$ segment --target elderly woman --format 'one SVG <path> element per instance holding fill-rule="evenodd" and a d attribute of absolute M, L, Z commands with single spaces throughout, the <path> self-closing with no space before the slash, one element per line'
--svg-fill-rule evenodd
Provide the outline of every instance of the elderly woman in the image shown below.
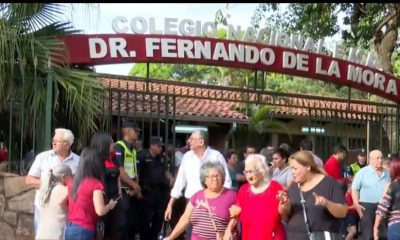
<path fill-rule="evenodd" d="M 314 162 L 313 155 L 308 151 L 299 151 L 290 156 L 289 161 L 293 177 L 294 184 L 289 187 L 287 195 L 284 193 L 280 193 L 278 198 L 288 220 L 288 239 L 308 239 L 307 233 L 311 232 L 315 232 L 315 234 L 330 235 L 332 240 L 340 239 L 340 227 L 341 219 L 345 217 L 347 213 L 347 209 L 343 192 L 337 182 L 332 178 L 321 173 Z M 303 209 L 304 205 L 307 218 L 307 223 L 306 225 Z"/>
<path fill-rule="evenodd" d="M 229 207 L 236 202 L 236 193 L 229 189 L 223 187 L 224 183 L 225 175 L 224 167 L 218 162 L 207 161 L 200 167 L 200 180 L 204 190 L 200 190 L 191 197 L 188 203 L 184 213 L 170 235 L 165 239 L 169 240 L 174 239 L 181 234 L 189 224 L 193 225 L 191 239 L 194 240 L 212 240 L 216 239 L 216 233 L 221 236 L 221 240 L 230 220 Z"/>
<path fill-rule="evenodd" d="M 237 200 L 237 206 L 230 208 L 232 217 L 236 217 L 239 211 L 242 230 L 242 240 L 255 240 L 253 239 L 268 240 L 273 239 L 282 240 L 286 239 L 284 227 L 281 220 L 282 211 L 277 198 L 278 193 L 283 190 L 282 186 L 277 182 L 271 179 L 269 173 L 269 169 L 266 163 L 265 155 L 257 154 L 250 154 L 245 161 L 245 168 L 244 173 L 248 182 L 239 189 Z M 229 226 L 235 226 L 235 221 L 233 218 Z M 227 229 L 225 236 L 229 236 L 229 229 Z"/>

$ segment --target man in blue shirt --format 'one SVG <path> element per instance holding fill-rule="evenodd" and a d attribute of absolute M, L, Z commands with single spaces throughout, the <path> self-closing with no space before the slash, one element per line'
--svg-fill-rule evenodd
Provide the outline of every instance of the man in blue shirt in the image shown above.
<path fill-rule="evenodd" d="M 379 150 L 374 150 L 370 152 L 369 161 L 369 165 L 358 171 L 354 178 L 352 185 L 352 198 L 358 214 L 360 215 L 361 233 L 358 239 L 368 240 L 373 239 L 373 228 L 375 217 L 375 212 L 378 204 L 383 195 L 383 192 L 386 184 L 390 182 L 390 176 L 389 172 L 383 169 L 383 153 Z"/>

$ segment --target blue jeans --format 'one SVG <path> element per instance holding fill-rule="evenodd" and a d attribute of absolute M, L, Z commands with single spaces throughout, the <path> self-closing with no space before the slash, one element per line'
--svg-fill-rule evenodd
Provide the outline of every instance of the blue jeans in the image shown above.
<path fill-rule="evenodd" d="M 388 228 L 387 233 L 388 240 L 396 240 L 400 239 L 400 222 L 398 223 L 391 224 Z"/>
<path fill-rule="evenodd" d="M 95 232 L 93 232 L 76 224 L 69 222 L 66 225 L 65 233 L 64 234 L 65 240 L 94 240 L 96 237 Z"/>

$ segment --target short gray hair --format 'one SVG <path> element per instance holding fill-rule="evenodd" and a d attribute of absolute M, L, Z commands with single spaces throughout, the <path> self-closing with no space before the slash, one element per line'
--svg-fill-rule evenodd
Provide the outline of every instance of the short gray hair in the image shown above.
<path fill-rule="evenodd" d="M 225 170 L 223 165 L 219 162 L 215 161 L 205 160 L 205 162 L 201 165 L 200 170 L 200 179 L 201 185 L 205 188 L 207 187 L 205 183 L 205 181 L 207 177 L 210 170 L 213 169 L 217 170 L 221 176 L 222 184 L 224 184 L 225 180 Z"/>
<path fill-rule="evenodd" d="M 255 162 L 258 169 L 260 169 L 264 172 L 264 176 L 265 180 L 269 180 L 271 178 L 269 168 L 267 164 L 266 158 L 264 155 L 260 154 L 249 154 L 245 160 L 245 164 L 252 163 L 250 162 Z"/>
<path fill-rule="evenodd" d="M 73 144 L 74 140 L 74 136 L 71 130 L 63 128 L 56 128 L 55 130 L 55 134 L 60 133 L 64 134 L 63 135 L 63 140 L 68 141 L 70 143 L 70 147 Z"/>
<path fill-rule="evenodd" d="M 207 131 L 203 130 L 198 130 L 199 136 L 199 138 L 202 138 L 204 142 L 204 143 L 207 147 L 209 144 L 209 135 Z"/>

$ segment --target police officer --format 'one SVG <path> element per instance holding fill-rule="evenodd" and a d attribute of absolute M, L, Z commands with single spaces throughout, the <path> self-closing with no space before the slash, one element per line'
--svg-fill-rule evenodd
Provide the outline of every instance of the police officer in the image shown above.
<path fill-rule="evenodd" d="M 162 227 L 164 214 L 169 198 L 170 187 L 172 186 L 173 182 L 172 175 L 169 173 L 166 160 L 162 153 L 164 144 L 161 137 L 151 137 L 150 141 L 150 145 L 148 149 L 142 150 L 139 154 L 138 159 L 139 163 L 138 167 L 143 197 L 141 207 L 141 224 L 140 231 L 142 240 L 155 240 Z"/>
<path fill-rule="evenodd" d="M 135 144 L 138 139 L 140 129 L 135 122 L 129 122 L 127 121 L 122 123 L 122 132 L 123 138 L 114 144 L 114 150 L 119 164 L 120 176 L 122 187 L 122 196 L 121 203 L 124 209 L 124 213 L 127 220 L 124 230 L 124 235 L 126 239 L 134 239 L 135 235 L 139 233 L 138 224 L 138 217 L 137 198 L 142 198 L 141 189 L 138 183 L 137 162 L 137 154 L 135 148 Z"/>
<path fill-rule="evenodd" d="M 355 176 L 355 175 L 359 170 L 367 165 L 366 153 L 364 149 L 361 149 L 357 156 L 357 161 L 354 163 L 350 165 L 350 175 Z"/>

